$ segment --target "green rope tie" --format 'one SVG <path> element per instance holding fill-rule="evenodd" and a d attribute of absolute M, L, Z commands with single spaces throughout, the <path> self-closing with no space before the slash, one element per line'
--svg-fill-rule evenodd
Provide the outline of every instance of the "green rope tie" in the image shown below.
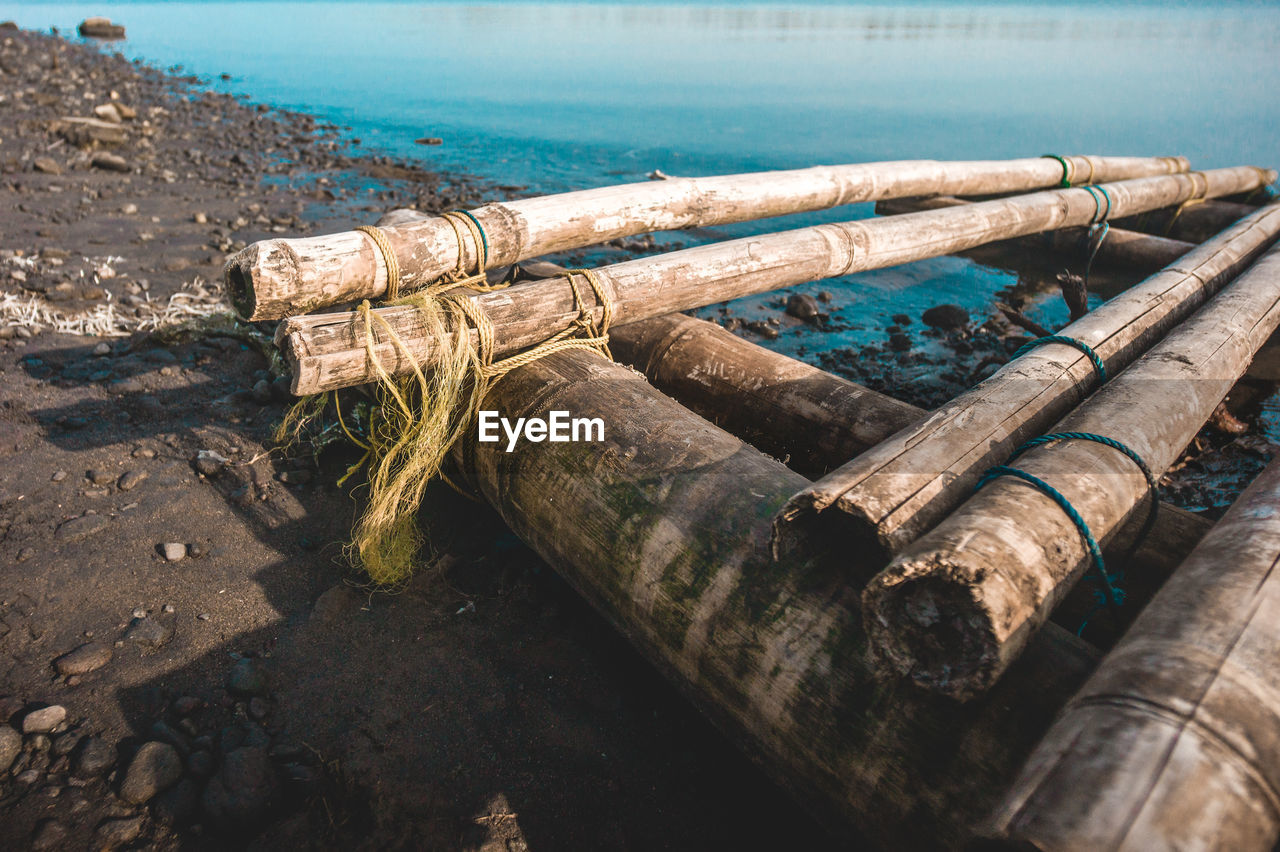
<path fill-rule="evenodd" d="M 485 259 L 489 254 L 489 245 L 486 232 L 479 221 L 476 216 L 469 212 L 464 210 L 455 210 L 454 212 L 462 215 L 469 219 L 476 227 L 481 238 Z"/>
<path fill-rule="evenodd" d="M 1100 383 L 1105 383 L 1108 377 L 1105 365 L 1100 357 L 1092 348 L 1080 340 L 1067 336 L 1054 334 L 1038 338 L 1029 342 L 1018 349 L 1013 356 L 1013 360 L 1041 346 L 1053 343 L 1058 343 L 1068 345 L 1078 349 L 1088 357 L 1099 377 Z"/>
<path fill-rule="evenodd" d="M 1070 179 L 1071 167 L 1067 160 L 1062 156 L 1054 154 L 1046 154 L 1041 157 L 1057 160 L 1061 165 L 1063 170 L 1063 175 L 1058 186 L 1064 188 L 1068 188 L 1072 186 Z"/>

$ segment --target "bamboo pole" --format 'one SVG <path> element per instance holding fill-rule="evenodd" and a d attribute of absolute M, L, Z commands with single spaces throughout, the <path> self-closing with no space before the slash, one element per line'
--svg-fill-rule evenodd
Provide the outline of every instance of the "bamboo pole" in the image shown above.
<path fill-rule="evenodd" d="M 653 385 L 708 420 L 806 476 L 818 476 L 924 416 L 923 410 L 827 373 L 815 367 L 748 342 L 709 322 L 676 313 L 619 327 L 611 333 L 610 346 L 615 358 L 643 372 Z"/>
<path fill-rule="evenodd" d="M 1097 267 L 1116 266 L 1150 273 L 1170 264 L 1195 247 L 1193 243 L 1110 226 L 1094 258 Z M 974 252 L 1014 251 L 1039 256 L 1046 250 L 1068 257 L 1083 258 L 1088 233 L 1086 228 L 1070 228 L 991 244 Z M 925 210 L 959 206 L 970 202 L 951 196 L 890 200 L 877 203 L 876 212 L 880 215 L 897 215 Z"/>
<path fill-rule="evenodd" d="M 604 267 L 595 271 L 612 302 L 615 326 L 797 284 L 954 252 L 999 239 L 1085 224 L 1097 217 L 1102 202 L 1085 189 L 1061 189 L 897 217 L 824 225 L 699 247 Z M 294 394 L 308 394 L 371 381 L 377 374 L 366 353 L 364 324 L 356 312 L 293 317 L 281 324 L 276 337 L 292 369 Z M 495 358 L 535 344 L 580 316 L 568 283 L 543 281 L 470 297 L 495 326 Z M 1251 166 L 1125 181 L 1106 186 L 1114 214 L 1121 215 L 1172 204 L 1188 198 L 1236 192 L 1258 185 L 1265 174 Z M 375 354 L 388 373 L 401 374 L 431 360 L 435 350 L 416 307 L 378 308 L 379 317 L 404 341 L 405 349 L 393 342 L 380 322 L 374 326 Z M 604 309 L 594 306 L 597 322 Z"/>
<path fill-rule="evenodd" d="M 1118 220 L 1117 225 L 1137 231 L 1197 243 L 1210 239 L 1215 235 L 1256 210 L 1257 206 L 1221 200 L 1208 200 L 1177 207 L 1161 209 Z"/>
<path fill-rule="evenodd" d="M 1068 157 L 1066 167 L 1052 158 L 965 162 L 911 161 L 844 165 L 727 176 L 668 179 L 490 204 L 471 211 L 488 244 L 487 267 L 499 267 L 530 258 L 591 245 L 645 232 L 705 227 L 823 209 L 895 196 L 947 193 L 972 194 L 1024 191 L 1057 185 L 1066 171 L 1076 184 L 1186 172 L 1186 158 Z M 382 297 L 387 291 L 387 273 L 378 248 L 365 233 L 351 231 L 309 238 L 268 240 L 253 244 L 229 260 L 223 274 L 234 306 L 244 317 L 254 320 L 276 319 L 340 303 Z M 474 271 L 481 250 L 472 237 L 463 238 L 445 218 L 435 217 L 425 221 L 407 222 L 382 229 L 398 261 L 402 291 L 430 283 L 459 266 Z"/>
<path fill-rule="evenodd" d="M 1052 850 L 1105 849 L 1126 852 L 1151 849 L 1272 850 L 1280 837 L 1280 672 L 1274 662 L 1280 644 L 1280 581 L 1274 569 L 1280 558 L 1280 463 L 1274 461 L 1250 486 L 1146 608 L 1038 746 L 986 829 L 1007 848 Z"/>
<path fill-rule="evenodd" d="M 780 570 L 767 554 L 771 514 L 805 481 L 799 475 L 684 409 L 628 369 L 587 352 L 565 350 L 515 370 L 493 388 L 482 405 L 510 419 L 546 417 L 552 409 L 605 421 L 603 440 L 591 443 L 520 442 L 513 450 L 467 436 L 454 452 L 459 470 L 511 527 L 796 798 L 818 814 L 854 823 L 862 832 L 891 844 L 945 848 L 958 846 L 971 827 L 992 806 L 1061 705 L 1092 668 L 1094 652 L 1066 631 L 1048 631 L 989 698 L 961 706 L 911 687 L 878 683 L 868 665 L 857 597 L 849 587 L 845 561 L 793 561 Z"/>
<path fill-rule="evenodd" d="M 860 546 L 875 548 L 888 556 L 898 552 L 939 521 L 968 495 L 985 469 L 1004 460 L 1022 442 L 1042 432 L 1073 408 L 1097 383 L 1098 377 L 1088 357 L 1071 346 L 1056 344 L 1040 347 L 1010 362 L 986 380 L 937 409 L 927 420 L 904 430 L 813 484 L 790 501 L 775 522 L 775 549 L 786 550 L 821 516 L 833 515 L 843 522 L 848 537 Z M 1154 276 L 1119 295 L 1059 332 L 1088 344 L 1114 376 L 1255 259 L 1280 235 L 1280 204 L 1271 204 L 1256 212 Z M 828 516 L 822 527 L 830 533 L 837 524 Z"/>
<path fill-rule="evenodd" d="M 866 586 L 864 604 L 868 633 L 882 671 L 909 676 L 919 685 L 965 700 L 992 685 L 1090 563 L 1083 538 L 1061 507 L 1049 496 L 1017 478 L 1004 476 L 990 482 L 935 528 L 906 549 Z M 1095 433 L 1119 440 L 1136 452 L 1157 477 L 1173 463 L 1247 369 L 1254 354 L 1280 324 L 1280 247 L 1275 247 L 1158 345 L 1056 425 L 1052 431 Z M 1147 480 L 1136 464 L 1119 451 L 1090 441 L 1072 440 L 1037 447 L 1017 458 L 1015 467 L 1050 484 L 1078 511 L 1099 543 L 1108 541 L 1149 498 Z"/>

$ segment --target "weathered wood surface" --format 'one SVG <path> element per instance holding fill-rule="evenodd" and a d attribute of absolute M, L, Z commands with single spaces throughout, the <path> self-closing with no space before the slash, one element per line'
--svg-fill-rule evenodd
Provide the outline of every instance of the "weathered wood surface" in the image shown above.
<path fill-rule="evenodd" d="M 1014 192 L 1056 186 L 1064 173 L 1061 164 L 1050 158 L 965 162 L 913 161 L 826 166 L 798 170 L 646 182 L 485 205 L 472 211 L 488 238 L 488 267 L 504 266 L 522 260 L 646 232 L 720 225 L 906 195 Z M 229 260 L 224 275 L 233 304 L 242 315 L 253 320 L 275 319 L 336 304 L 381 296 L 387 291 L 386 271 L 378 249 L 366 234 L 351 231 L 309 238 L 268 240 L 253 244 Z M 434 281 L 458 265 L 460 251 L 465 269 L 474 270 L 479 250 L 469 236 L 461 247 L 454 228 L 441 217 L 406 223 L 384 228 L 397 257 L 404 292 Z M 1187 171 L 1186 158 L 1070 157 L 1074 182 L 1102 182 Z"/>
<path fill-rule="evenodd" d="M 1038 746 L 986 829 L 1010 848 L 1064 852 L 1081 849 L 1133 850 L 1272 850 L 1280 838 L 1280 670 L 1275 663 L 1280 641 L 1280 579 L 1274 569 L 1280 561 L 1280 462 L 1273 462 L 1252 484 L 1146 608 Z"/>
<path fill-rule="evenodd" d="M 986 380 L 934 411 L 927 420 L 904 430 L 824 477 L 790 501 L 776 521 L 776 548 L 784 551 L 823 513 L 838 513 L 852 541 L 891 556 L 937 523 L 967 497 L 985 469 L 1004 460 L 1020 443 L 1045 431 L 1096 387 L 1099 380 L 1088 358 L 1072 346 L 1051 343 L 1010 362 Z M 1262 208 L 1154 276 L 1114 298 L 1059 332 L 1091 346 L 1114 376 L 1261 254 L 1280 234 L 1280 203 Z M 822 527 L 829 532 L 837 527 L 830 519 Z"/>
<path fill-rule="evenodd" d="M 1195 247 L 1194 243 L 1113 227 L 1109 229 L 1098 250 L 1094 262 L 1098 268 L 1117 267 L 1151 273 L 1172 263 Z M 1004 251 L 1041 257 L 1046 251 L 1069 261 L 1084 260 L 1088 233 L 1086 228 L 1069 228 L 992 244 L 973 251 L 989 254 Z M 890 200 L 877 203 L 876 212 L 880 215 L 897 215 L 931 209 L 940 209 L 971 203 L 953 196 L 935 196 L 931 197 Z"/>
<path fill-rule="evenodd" d="M 468 436 L 454 453 L 462 474 L 505 521 L 795 797 L 821 815 L 843 819 L 888 844 L 945 848 L 959 845 L 976 820 L 991 808 L 1056 712 L 1092 669 L 1094 652 L 1066 631 L 1046 631 L 990 697 L 961 706 L 909 686 L 877 683 L 868 665 L 856 591 L 848 585 L 848 559 L 774 564 L 768 554 L 769 519 L 804 478 L 679 406 L 636 373 L 586 351 L 559 352 L 512 372 L 491 390 L 483 404 L 509 418 L 544 416 L 552 409 L 605 420 L 605 439 L 598 443 L 521 443 L 511 452 Z"/>
<path fill-rule="evenodd" d="M 708 420 L 808 477 L 818 476 L 921 418 L 922 410 L 757 345 L 736 336 L 712 323 L 678 313 L 618 327 L 612 332 L 610 345 L 614 358 L 643 372 L 653 385 Z"/>
<path fill-rule="evenodd" d="M 615 326 L 802 283 L 954 252 L 1002 238 L 1085 224 L 1097 215 L 1097 200 L 1084 189 L 1060 189 L 896 217 L 823 225 L 693 248 L 599 268 L 596 273 L 613 304 Z M 293 393 L 308 394 L 371 381 L 376 374 L 364 346 L 364 324 L 357 313 L 333 313 L 294 317 L 281 324 L 276 337 L 293 371 Z M 543 281 L 470 297 L 489 317 L 495 329 L 495 357 L 534 345 L 579 316 L 569 285 L 563 281 Z M 1258 185 L 1262 175 L 1250 166 L 1139 179 L 1107 185 L 1117 214 L 1156 208 L 1199 194 L 1225 194 Z M 377 308 L 380 315 L 404 342 L 406 349 L 396 346 L 378 323 L 374 326 L 376 357 L 390 374 L 410 372 L 414 363 L 429 363 L 435 350 L 416 307 Z M 593 310 L 597 321 L 604 312 L 598 304 Z"/>
<path fill-rule="evenodd" d="M 1205 241 L 1256 210 L 1256 206 L 1220 200 L 1189 203 L 1185 206 L 1161 209 L 1131 217 L 1120 218 L 1115 222 L 1118 226 L 1136 231 L 1197 243 Z"/>
<path fill-rule="evenodd" d="M 1060 600 L 1091 565 L 1084 541 L 1067 515 L 1052 498 L 1021 480 L 1006 475 L 989 483 L 931 531 L 907 548 L 867 585 L 863 595 L 867 628 L 879 666 L 887 673 L 910 676 L 917 684 L 962 699 L 974 696 L 993 684 Z M 1280 324 L 1280 247 L 1275 247 L 1160 343 L 1049 431 L 1097 433 L 1121 441 L 1138 454 L 1158 477 L 1173 463 L 1247 369 L 1254 354 Z M 1109 541 L 1134 511 L 1142 511 L 1150 500 L 1147 481 L 1135 463 L 1117 450 L 1088 441 L 1072 440 L 1036 447 L 1012 463 L 1058 490 L 1083 518 L 1099 543 Z"/>

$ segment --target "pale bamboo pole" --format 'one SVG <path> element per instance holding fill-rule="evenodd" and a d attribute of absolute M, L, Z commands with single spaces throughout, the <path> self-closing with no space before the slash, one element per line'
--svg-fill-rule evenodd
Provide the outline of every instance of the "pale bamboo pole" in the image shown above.
<path fill-rule="evenodd" d="M 861 546 L 872 547 L 887 556 L 899 552 L 964 500 L 987 467 L 1004 460 L 1017 445 L 1049 428 L 1097 386 L 1098 376 L 1089 358 L 1070 345 L 1044 345 L 1010 362 L 989 378 L 935 410 L 928 419 L 897 434 L 829 474 L 791 500 L 776 521 L 776 547 L 786 549 L 820 517 L 828 534 L 843 523 L 847 537 Z M 1120 294 L 1059 332 L 1090 346 L 1113 375 L 1125 367 L 1261 254 L 1280 234 L 1280 204 L 1272 204 L 1257 211 L 1154 276 Z"/>
<path fill-rule="evenodd" d="M 831 224 L 703 246 L 604 267 L 595 271 L 613 306 L 614 323 L 618 325 L 802 283 L 954 252 L 1000 239 L 1090 223 L 1105 211 L 1099 189 L 1060 189 L 896 217 Z M 369 382 L 378 374 L 365 349 L 365 324 L 358 313 L 335 313 L 294 317 L 281 324 L 276 337 L 292 369 L 294 394 L 306 394 Z M 488 316 L 495 330 L 495 357 L 534 345 L 580 316 L 567 282 L 534 282 L 469 298 Z M 1104 186 L 1114 216 L 1176 204 L 1183 200 L 1246 191 L 1271 175 L 1250 166 L 1125 181 Z M 375 324 L 375 356 L 390 374 L 402 374 L 433 359 L 435 349 L 416 307 L 377 308 L 380 317 L 405 345 L 395 344 L 381 323 Z M 604 309 L 596 304 L 593 315 L 599 321 Z"/>
<path fill-rule="evenodd" d="M 684 409 L 628 369 L 588 352 L 565 350 L 513 371 L 492 389 L 482 404 L 508 418 L 545 418 L 555 409 L 605 421 L 603 439 L 584 443 L 521 442 L 511 451 L 468 434 L 454 451 L 460 473 L 520 536 L 788 791 L 813 812 L 855 824 L 861 833 L 897 848 L 950 848 L 959 846 L 976 820 L 989 811 L 1056 712 L 1092 669 L 1095 651 L 1066 631 L 1049 629 L 991 696 L 961 707 L 909 686 L 877 683 L 868 665 L 857 595 L 848 585 L 847 559 L 773 564 L 768 552 L 769 518 L 804 478 Z"/>
<path fill-rule="evenodd" d="M 1091 563 L 1084 539 L 1062 507 L 1051 496 L 1010 475 L 990 481 L 934 529 L 907 548 L 865 587 L 864 605 L 868 633 L 880 667 L 889 674 L 907 675 L 922 686 L 965 700 L 992 685 Z M 1247 369 L 1252 358 L 1280 323 L 1280 247 L 1275 247 L 1154 348 L 1052 428 L 1051 432 L 1093 433 L 1118 440 L 1138 454 L 1157 478 L 1173 463 Z M 1098 542 L 1108 542 L 1134 512 L 1151 500 L 1146 477 L 1134 461 L 1118 450 L 1087 440 L 1068 440 L 1033 448 L 1010 464 L 1052 486 L 1078 512 Z"/>
<path fill-rule="evenodd" d="M 1090 157 L 1066 157 L 1066 166 L 1052 158 L 965 162 L 909 161 L 828 166 L 796 170 L 644 182 L 485 205 L 469 212 L 483 231 L 489 268 L 646 232 L 721 225 L 908 195 L 1018 192 L 1058 185 L 1065 175 L 1074 183 L 1093 183 L 1185 172 L 1189 164 L 1184 157 Z M 387 271 L 379 249 L 368 234 L 350 231 L 310 238 L 269 240 L 255 243 L 230 259 L 223 274 L 234 306 L 244 317 L 254 320 L 276 319 L 341 303 L 381 297 L 388 291 Z M 402 292 L 431 283 L 460 266 L 474 272 L 481 249 L 466 228 L 457 229 L 442 217 L 389 225 L 382 229 L 396 258 Z"/>
<path fill-rule="evenodd" d="M 1195 247 L 1194 243 L 1111 226 L 1099 246 L 1094 261 L 1097 267 L 1117 266 L 1150 273 L 1172 263 Z M 1088 238 L 1087 228 L 1070 228 L 991 244 L 975 251 L 987 252 L 1008 249 L 1040 255 L 1047 250 L 1068 258 L 1083 258 L 1085 242 Z M 970 202 L 950 195 L 879 202 L 875 211 L 880 215 L 897 215 L 925 210 L 959 206 Z"/>
<path fill-rule="evenodd" d="M 1179 849 L 1218 850 L 1272 850 L 1280 838 L 1280 671 L 1274 663 L 1280 642 L 1280 500 L 1280 462 L 1273 462 L 1250 486 L 1143 611 L 1119 645 L 1112 650 L 1038 746 L 984 832 L 1011 848 L 1050 850 L 1105 849 L 1120 852 Z"/>

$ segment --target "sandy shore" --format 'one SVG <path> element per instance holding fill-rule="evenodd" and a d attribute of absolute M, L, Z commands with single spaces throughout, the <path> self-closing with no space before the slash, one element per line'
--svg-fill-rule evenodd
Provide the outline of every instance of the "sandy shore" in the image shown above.
<path fill-rule="evenodd" d="M 386 160 L 354 157 L 333 129 L 305 116 L 268 110 L 58 38 L 5 29 L 0 32 L 0 299 L 0 465 L 0 846 L 7 848 L 419 848 L 518 849 L 812 846 L 830 839 L 691 709 L 490 513 L 444 489 L 431 493 L 425 514 L 443 558 L 397 595 L 368 595 L 340 552 L 357 503 L 334 484 L 352 458 L 336 450 L 317 462 L 270 453 L 269 430 L 287 405 L 252 334 L 222 324 L 198 334 L 152 333 L 157 327 L 219 310 L 217 281 L 225 254 L 265 235 L 343 229 L 397 205 L 436 211 L 474 202 L 483 188 Z"/>

